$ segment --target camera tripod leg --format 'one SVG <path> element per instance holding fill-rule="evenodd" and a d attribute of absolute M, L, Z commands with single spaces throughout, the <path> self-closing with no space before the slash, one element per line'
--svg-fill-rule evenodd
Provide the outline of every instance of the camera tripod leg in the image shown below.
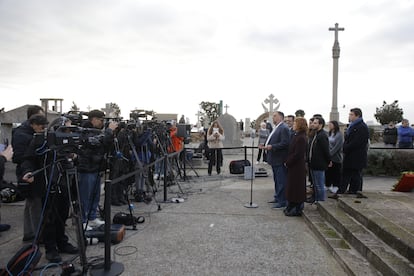
<path fill-rule="evenodd" d="M 86 251 L 85 238 L 83 229 L 82 224 L 82 210 L 80 205 L 79 190 L 77 173 L 76 168 L 66 170 L 66 179 L 70 204 L 70 207 L 72 211 L 72 222 L 76 229 L 76 233 L 79 251 L 80 251 L 80 262 L 83 270 L 86 270 L 87 266 Z M 76 198 L 72 198 L 72 192 L 74 187 L 76 194 Z M 71 183 L 73 187 L 71 187 Z"/>

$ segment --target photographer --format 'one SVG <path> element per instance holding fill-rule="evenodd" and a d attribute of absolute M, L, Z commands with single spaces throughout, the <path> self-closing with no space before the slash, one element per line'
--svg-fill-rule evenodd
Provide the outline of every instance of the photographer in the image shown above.
<path fill-rule="evenodd" d="M 69 213 L 69 200 L 66 179 L 64 174 L 64 170 L 73 166 L 66 155 L 51 149 L 47 142 L 47 136 L 43 133 L 48 122 L 43 115 L 33 115 L 29 121 L 36 133 L 41 135 L 35 135 L 25 153 L 23 162 L 21 166 L 23 174 L 22 180 L 30 184 L 31 188 L 30 191 L 31 195 L 41 198 L 43 207 L 40 217 L 41 225 L 37 231 L 35 239 L 42 235 L 46 253 L 46 259 L 53 263 L 59 263 L 62 259 L 58 253 L 63 253 L 74 254 L 78 253 L 78 249 L 68 242 L 68 238 L 65 233 L 65 223 Z"/>
<path fill-rule="evenodd" d="M 110 149 L 110 147 L 113 143 L 113 130 L 117 128 L 118 124 L 114 122 L 110 122 L 104 132 L 102 139 L 99 137 L 93 136 L 89 138 L 89 142 L 80 150 L 78 158 L 79 186 L 81 204 L 83 215 L 82 219 L 84 223 L 94 228 L 105 223 L 96 216 L 100 198 L 101 182 L 101 177 L 100 173 L 106 169 L 105 159 L 105 155 Z M 99 130 L 102 130 L 104 126 L 104 120 L 105 114 L 99 110 L 91 110 L 88 115 L 88 121 L 84 123 L 83 128 L 91 128 Z"/>
<path fill-rule="evenodd" d="M 215 164 L 216 168 L 217 174 L 220 174 L 223 160 L 222 150 L 223 146 L 223 142 L 225 138 L 224 134 L 224 130 L 222 126 L 220 125 L 218 121 L 214 121 L 208 130 L 207 134 L 208 148 L 209 146 L 210 155 L 208 167 L 208 175 L 211 175 L 212 171 L 212 168 Z"/>

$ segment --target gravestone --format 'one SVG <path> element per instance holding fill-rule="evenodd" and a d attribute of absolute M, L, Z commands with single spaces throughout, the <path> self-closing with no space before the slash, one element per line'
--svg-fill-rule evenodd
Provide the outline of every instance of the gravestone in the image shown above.
<path fill-rule="evenodd" d="M 223 143 L 225 148 L 226 147 L 241 147 L 243 144 L 240 137 L 240 130 L 239 125 L 235 118 L 227 113 L 222 115 L 217 119 L 223 128 L 224 130 L 225 139 Z M 232 152 L 230 150 L 226 150 L 224 153 Z"/>

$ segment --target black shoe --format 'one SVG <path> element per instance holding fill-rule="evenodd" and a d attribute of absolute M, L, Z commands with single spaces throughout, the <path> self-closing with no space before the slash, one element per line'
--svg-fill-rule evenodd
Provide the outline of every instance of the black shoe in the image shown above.
<path fill-rule="evenodd" d="M 286 211 L 285 214 L 287 216 L 301 216 L 301 211 L 299 211 L 295 208 L 293 208 L 289 211 Z"/>
<path fill-rule="evenodd" d="M 111 203 L 111 205 L 116 206 L 122 206 L 122 203 L 116 200 L 112 200 Z"/>
<path fill-rule="evenodd" d="M 339 197 L 338 194 L 334 194 L 327 197 L 329 198 L 336 199 L 336 201 Z"/>
<path fill-rule="evenodd" d="M 315 199 L 312 197 L 308 198 L 304 201 L 307 203 L 310 203 L 311 204 L 315 203 Z"/>
<path fill-rule="evenodd" d="M 46 259 L 51 263 L 59 263 L 63 260 L 56 249 L 49 249 L 51 250 L 46 250 Z"/>
<path fill-rule="evenodd" d="M 8 224 L 0 224 L 0 232 L 8 231 L 9 230 L 11 226 Z"/>
<path fill-rule="evenodd" d="M 125 205 L 123 204 L 128 204 L 128 201 L 126 199 L 122 198 L 121 197 L 118 201 L 122 204 Z"/>
<path fill-rule="evenodd" d="M 356 194 L 356 198 L 368 198 L 368 197 L 362 194 L 362 192 L 357 192 Z"/>
<path fill-rule="evenodd" d="M 276 200 L 272 200 L 267 202 L 268 203 L 274 204 L 278 202 Z"/>
<path fill-rule="evenodd" d="M 65 245 L 59 247 L 59 252 L 63 253 L 72 254 L 77 254 L 79 252 L 78 248 L 69 243 L 68 243 L 64 244 Z"/>
<path fill-rule="evenodd" d="M 33 242 L 34 238 L 34 236 L 24 236 L 22 240 L 24 242 Z"/>

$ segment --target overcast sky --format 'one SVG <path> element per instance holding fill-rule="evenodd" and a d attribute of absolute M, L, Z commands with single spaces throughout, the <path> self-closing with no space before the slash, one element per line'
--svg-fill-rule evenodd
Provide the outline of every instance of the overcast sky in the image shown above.
<path fill-rule="evenodd" d="M 64 112 L 75 102 L 82 109 L 104 107 L 104 103 L 113 102 L 119 104 L 123 117 L 127 118 L 131 109 L 144 109 L 162 113 L 178 113 L 190 118 L 191 123 L 196 123 L 196 115 L 201 101 L 222 102 L 229 106 L 228 112 L 238 120 L 249 117 L 254 119 L 264 112 L 262 104 L 271 93 L 280 101 L 280 110 L 288 114 L 302 108 L 308 117 L 318 112 L 328 119 L 332 100 L 332 50 L 335 34 L 327 29 L 337 23 L 346 30 L 339 33 L 340 46 L 338 100 L 341 121 L 346 121 L 349 108 L 361 106 L 366 121 L 374 120 L 375 107 L 398 100 L 406 116 L 414 123 L 413 99 L 414 43 L 414 1 L 408 0 L 345 1 L 299 0 L 286 1 L 270 0 L 238 1 L 214 0 L 205 1 L 191 0 L 61 0 L 0 0 L 0 89 L 2 97 L 0 107 L 10 110 L 24 104 L 40 104 L 39 98 L 64 98 Z"/>

